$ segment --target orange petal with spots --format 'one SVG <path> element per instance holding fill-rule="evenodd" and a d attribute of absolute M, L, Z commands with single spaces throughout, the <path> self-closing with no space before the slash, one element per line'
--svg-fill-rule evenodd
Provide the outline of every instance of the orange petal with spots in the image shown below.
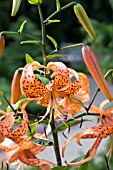
<path fill-rule="evenodd" d="M 8 116 L 6 112 L 6 118 L 5 116 L 4 121 L 3 119 L 0 123 L 0 138 L 4 138 L 8 136 L 9 132 L 10 133 L 14 126 L 15 120 L 15 119 L 12 113 L 9 113 Z M 4 111 L 0 110 L 0 114 L 4 114 L 3 115 L 5 114 Z"/>
<path fill-rule="evenodd" d="M 50 92 L 48 90 L 41 82 L 36 76 L 33 71 L 38 70 L 40 68 L 44 68 L 44 66 L 39 63 L 35 61 L 30 64 L 27 64 L 24 68 L 22 74 L 20 82 L 21 90 L 23 95 L 28 98 L 37 99 L 46 93 Z"/>
<path fill-rule="evenodd" d="M 53 75 L 52 73 L 51 78 L 54 78 L 54 82 L 53 82 L 52 86 L 56 91 L 61 89 L 69 87 L 71 83 L 71 81 L 69 77 L 69 72 L 66 66 L 61 62 L 49 62 L 47 66 L 46 73 L 47 75 L 50 69 L 51 70 L 53 71 Z"/>

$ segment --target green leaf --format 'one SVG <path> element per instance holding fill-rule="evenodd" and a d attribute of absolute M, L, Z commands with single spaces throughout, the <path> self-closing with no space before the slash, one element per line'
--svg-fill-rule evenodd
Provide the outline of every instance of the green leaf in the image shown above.
<path fill-rule="evenodd" d="M 69 127 L 71 127 L 77 125 L 81 123 L 81 120 L 71 120 L 73 121 L 65 122 Z M 59 124 L 61 125 L 57 126 L 55 130 L 56 132 L 65 130 L 67 127 L 65 124 Z M 88 121 L 90 120 L 84 119 L 83 122 Z"/>
<path fill-rule="evenodd" d="M 35 75 L 38 77 L 38 78 L 42 83 L 43 84 L 46 86 L 49 82 L 49 81 L 50 80 L 45 77 L 43 77 L 38 74 Z"/>
<path fill-rule="evenodd" d="M 53 23 L 56 23 L 61 21 L 59 20 L 53 19 L 55 20 L 48 20 L 48 23 L 46 25 Z"/>
<path fill-rule="evenodd" d="M 52 37 L 48 35 L 46 35 L 48 39 L 52 42 L 55 48 L 56 50 L 58 46 L 58 45 L 55 39 Z"/>
<path fill-rule="evenodd" d="M 11 16 L 15 16 L 17 13 L 20 7 L 21 1 L 23 0 L 13 0 L 12 9 Z"/>
<path fill-rule="evenodd" d="M 33 134 L 35 134 L 37 126 L 36 128 L 36 124 L 32 124 L 34 125 L 30 125 L 32 135 Z"/>
<path fill-rule="evenodd" d="M 22 33 L 25 25 L 27 21 L 25 19 L 25 22 L 24 20 L 20 26 L 19 30 L 20 34 Z"/>
<path fill-rule="evenodd" d="M 42 2 L 42 0 L 28 0 L 29 3 L 35 5 L 40 5 Z"/>
<path fill-rule="evenodd" d="M 46 55 L 45 59 L 48 60 L 58 57 L 62 57 L 66 58 L 68 57 L 63 54 L 52 54 L 47 56 Z"/>
<path fill-rule="evenodd" d="M 33 44 L 42 45 L 44 44 L 40 41 L 32 40 L 28 40 L 24 41 L 21 41 L 20 44 Z"/>
<path fill-rule="evenodd" d="M 28 54 L 25 55 L 27 65 L 28 63 L 32 63 L 34 61 L 32 57 Z"/>
<path fill-rule="evenodd" d="M 52 146 L 53 144 L 53 143 L 50 139 L 44 138 L 33 137 L 33 142 L 36 144 L 46 146 Z"/>
<path fill-rule="evenodd" d="M 59 0 L 56 0 L 57 11 L 60 11 L 61 10 L 61 6 Z"/>

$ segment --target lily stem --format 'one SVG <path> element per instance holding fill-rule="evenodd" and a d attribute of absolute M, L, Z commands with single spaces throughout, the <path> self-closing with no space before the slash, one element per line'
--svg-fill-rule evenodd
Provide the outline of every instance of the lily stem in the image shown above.
<path fill-rule="evenodd" d="M 42 47 L 43 61 L 44 65 L 46 65 L 46 58 L 45 60 L 46 51 L 45 38 L 45 34 L 46 36 L 45 31 L 45 26 L 43 22 L 43 18 L 42 11 L 40 5 L 38 5 L 38 9 L 41 23 L 42 35 L 42 45 L 43 43 Z"/>
<path fill-rule="evenodd" d="M 59 142 L 58 138 L 58 134 L 55 130 L 56 126 L 55 128 L 54 115 L 52 112 L 52 117 L 50 125 L 51 125 L 52 134 L 54 143 L 54 149 L 57 161 L 57 165 L 60 166 L 62 166 L 61 156 L 60 153 L 59 143 L 58 140 Z"/>

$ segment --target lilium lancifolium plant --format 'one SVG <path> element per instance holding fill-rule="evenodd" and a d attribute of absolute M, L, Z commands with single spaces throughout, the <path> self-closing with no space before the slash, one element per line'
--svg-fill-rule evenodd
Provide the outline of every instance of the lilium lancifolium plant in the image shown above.
<path fill-rule="evenodd" d="M 0 96 L 4 98 L 9 106 L 4 110 L 0 110 L 1 117 L 0 118 L 0 148 L 4 153 L 6 159 L 0 157 L 1 164 L 0 168 L 4 168 L 5 165 L 8 170 L 9 165 L 16 165 L 18 170 L 20 167 L 23 170 L 25 165 L 38 168 L 41 170 L 62 169 L 66 168 L 70 169 L 71 166 L 80 166 L 80 169 L 89 170 L 85 163 L 87 163 L 95 157 L 98 148 L 104 138 L 110 136 L 110 149 L 106 156 L 109 156 L 109 161 L 111 156 L 112 150 L 111 140 L 113 131 L 112 115 L 113 109 L 111 105 L 112 103 L 112 94 L 107 82 L 105 79 L 112 70 L 108 71 L 105 76 L 103 74 L 98 63 L 96 56 L 90 47 L 81 43 L 65 46 L 60 48 L 56 39 L 55 39 L 50 35 L 46 35 L 47 25 L 56 24 L 60 22 L 59 17 L 57 20 L 57 14 L 60 13 L 69 7 L 74 7 L 73 15 L 77 17 L 78 20 L 89 35 L 94 41 L 96 38 L 96 34 L 85 10 L 82 5 L 75 2 L 71 2 L 62 7 L 60 0 L 55 0 L 56 10 L 45 19 L 44 20 L 42 6 L 45 0 L 28 0 L 29 5 L 36 7 L 39 13 L 39 17 L 41 26 L 41 38 L 39 39 L 32 35 L 32 29 L 29 34 L 23 31 L 26 24 L 30 24 L 26 20 L 22 22 L 18 32 L 10 31 L 2 31 L 0 34 L 0 56 L 2 55 L 5 44 L 5 34 L 10 35 L 20 36 L 24 38 L 20 43 L 21 45 L 34 44 L 41 47 L 42 51 L 41 57 L 43 62 L 35 59 L 28 54 L 25 54 L 26 62 L 21 68 L 17 68 L 12 79 L 11 88 L 11 101 L 9 101 L 3 90 L 5 89 L 0 89 Z M 62 51 L 77 47 L 82 46 L 81 52 L 86 66 L 91 75 L 97 84 L 98 88 L 91 100 L 90 95 L 91 88 L 89 78 L 84 72 L 80 72 L 68 66 L 57 58 L 60 57 L 67 57 L 62 52 Z M 80 140 L 94 138 L 96 139 L 88 154 L 86 154 L 83 160 L 71 163 L 65 159 L 65 151 L 68 146 L 68 143 L 75 138 L 78 145 L 82 146 Z M 53 162 L 50 160 L 42 156 L 38 157 L 40 153 L 43 153 L 46 149 L 52 147 L 56 161 Z M 12 0 L 12 11 L 11 16 L 15 16 L 23 3 L 21 0 Z M 102 91 L 106 98 L 105 100 L 98 104 L 98 106 L 94 105 L 93 103 L 99 91 Z M 60 146 L 60 142 L 58 136 L 59 131 L 62 131 L 62 135 L 66 138 L 63 146 Z M 50 40 L 54 47 L 52 52 L 48 52 L 48 46 L 47 42 Z M 87 129 L 82 130 L 83 125 L 86 121 L 93 125 Z M 94 126 L 93 121 L 89 121 L 91 116 L 96 119 L 97 119 L 100 124 Z M 68 138 L 67 130 L 71 134 L 70 128 L 73 127 L 75 135 Z M 46 124 L 42 132 L 39 131 L 39 125 L 42 129 L 42 124 Z M 81 128 L 81 132 L 78 133 L 77 128 L 77 124 Z M 35 111 L 34 105 L 38 108 L 38 112 Z M 107 167 L 109 167 L 109 162 L 106 160 Z M 64 162 L 61 160 L 64 156 Z M 56 57 L 55 61 L 51 60 Z M 106 108 L 110 103 L 110 107 Z M 61 149 L 63 153 L 59 153 Z M 48 150 L 48 158 L 50 154 Z M 76 158 L 72 158 L 73 161 Z"/>

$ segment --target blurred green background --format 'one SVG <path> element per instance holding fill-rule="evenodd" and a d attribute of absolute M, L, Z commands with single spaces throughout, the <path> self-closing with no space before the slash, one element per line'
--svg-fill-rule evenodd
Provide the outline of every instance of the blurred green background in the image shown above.
<path fill-rule="evenodd" d="M 74 2 L 81 3 L 85 9 L 94 27 L 97 37 L 97 39 L 93 42 L 81 26 L 76 17 L 73 11 L 73 6 L 56 15 L 54 19 L 60 19 L 60 23 L 51 24 L 46 27 L 46 34 L 52 36 L 58 42 L 59 46 L 63 43 L 74 43 L 74 44 L 83 42 L 87 44 L 91 45 L 95 52 L 98 57 L 100 65 L 105 74 L 113 65 L 112 52 L 113 54 L 113 0 L 105 0 L 107 1 L 99 0 L 92 1 L 90 0 L 78 0 Z M 20 45 L 20 41 L 24 40 L 23 37 L 7 35 L 6 37 L 5 35 L 6 43 L 2 58 L 0 58 L 0 90 L 4 91 L 5 94 L 10 101 L 10 95 L 11 81 L 15 70 L 19 68 L 24 66 L 26 62 L 25 59 L 25 55 L 26 53 L 32 56 L 32 57 L 42 63 L 41 55 L 42 56 L 41 50 L 40 46 L 34 45 Z M 25 20 L 27 20 L 27 24 L 25 26 L 24 32 L 37 37 L 40 41 L 41 36 L 39 15 L 36 6 L 30 5 L 27 0 L 23 0 L 20 9 L 15 17 L 11 17 L 12 0 L 3 0 L 5 1 L 0 0 L 0 31 L 18 31 L 20 24 Z M 55 0 L 43 0 L 42 7 L 43 15 L 45 20 L 56 8 Z M 77 64 L 74 68 L 79 71 L 87 72 L 86 68 L 82 60 L 79 65 Z M 48 53 L 54 48 L 51 42 L 47 40 L 47 47 Z M 96 168 L 100 170 L 104 170 L 106 166 L 101 163 L 100 164 L 96 164 Z M 0 100 L 4 104 L 0 108 L 5 110 L 7 104 L 4 99 L 0 96 Z M 63 6 L 70 2 L 70 0 L 60 0 L 61 6 Z M 93 170 L 94 162 L 92 161 L 91 169 Z M 111 83 L 113 82 L 112 78 L 108 78 Z"/>

